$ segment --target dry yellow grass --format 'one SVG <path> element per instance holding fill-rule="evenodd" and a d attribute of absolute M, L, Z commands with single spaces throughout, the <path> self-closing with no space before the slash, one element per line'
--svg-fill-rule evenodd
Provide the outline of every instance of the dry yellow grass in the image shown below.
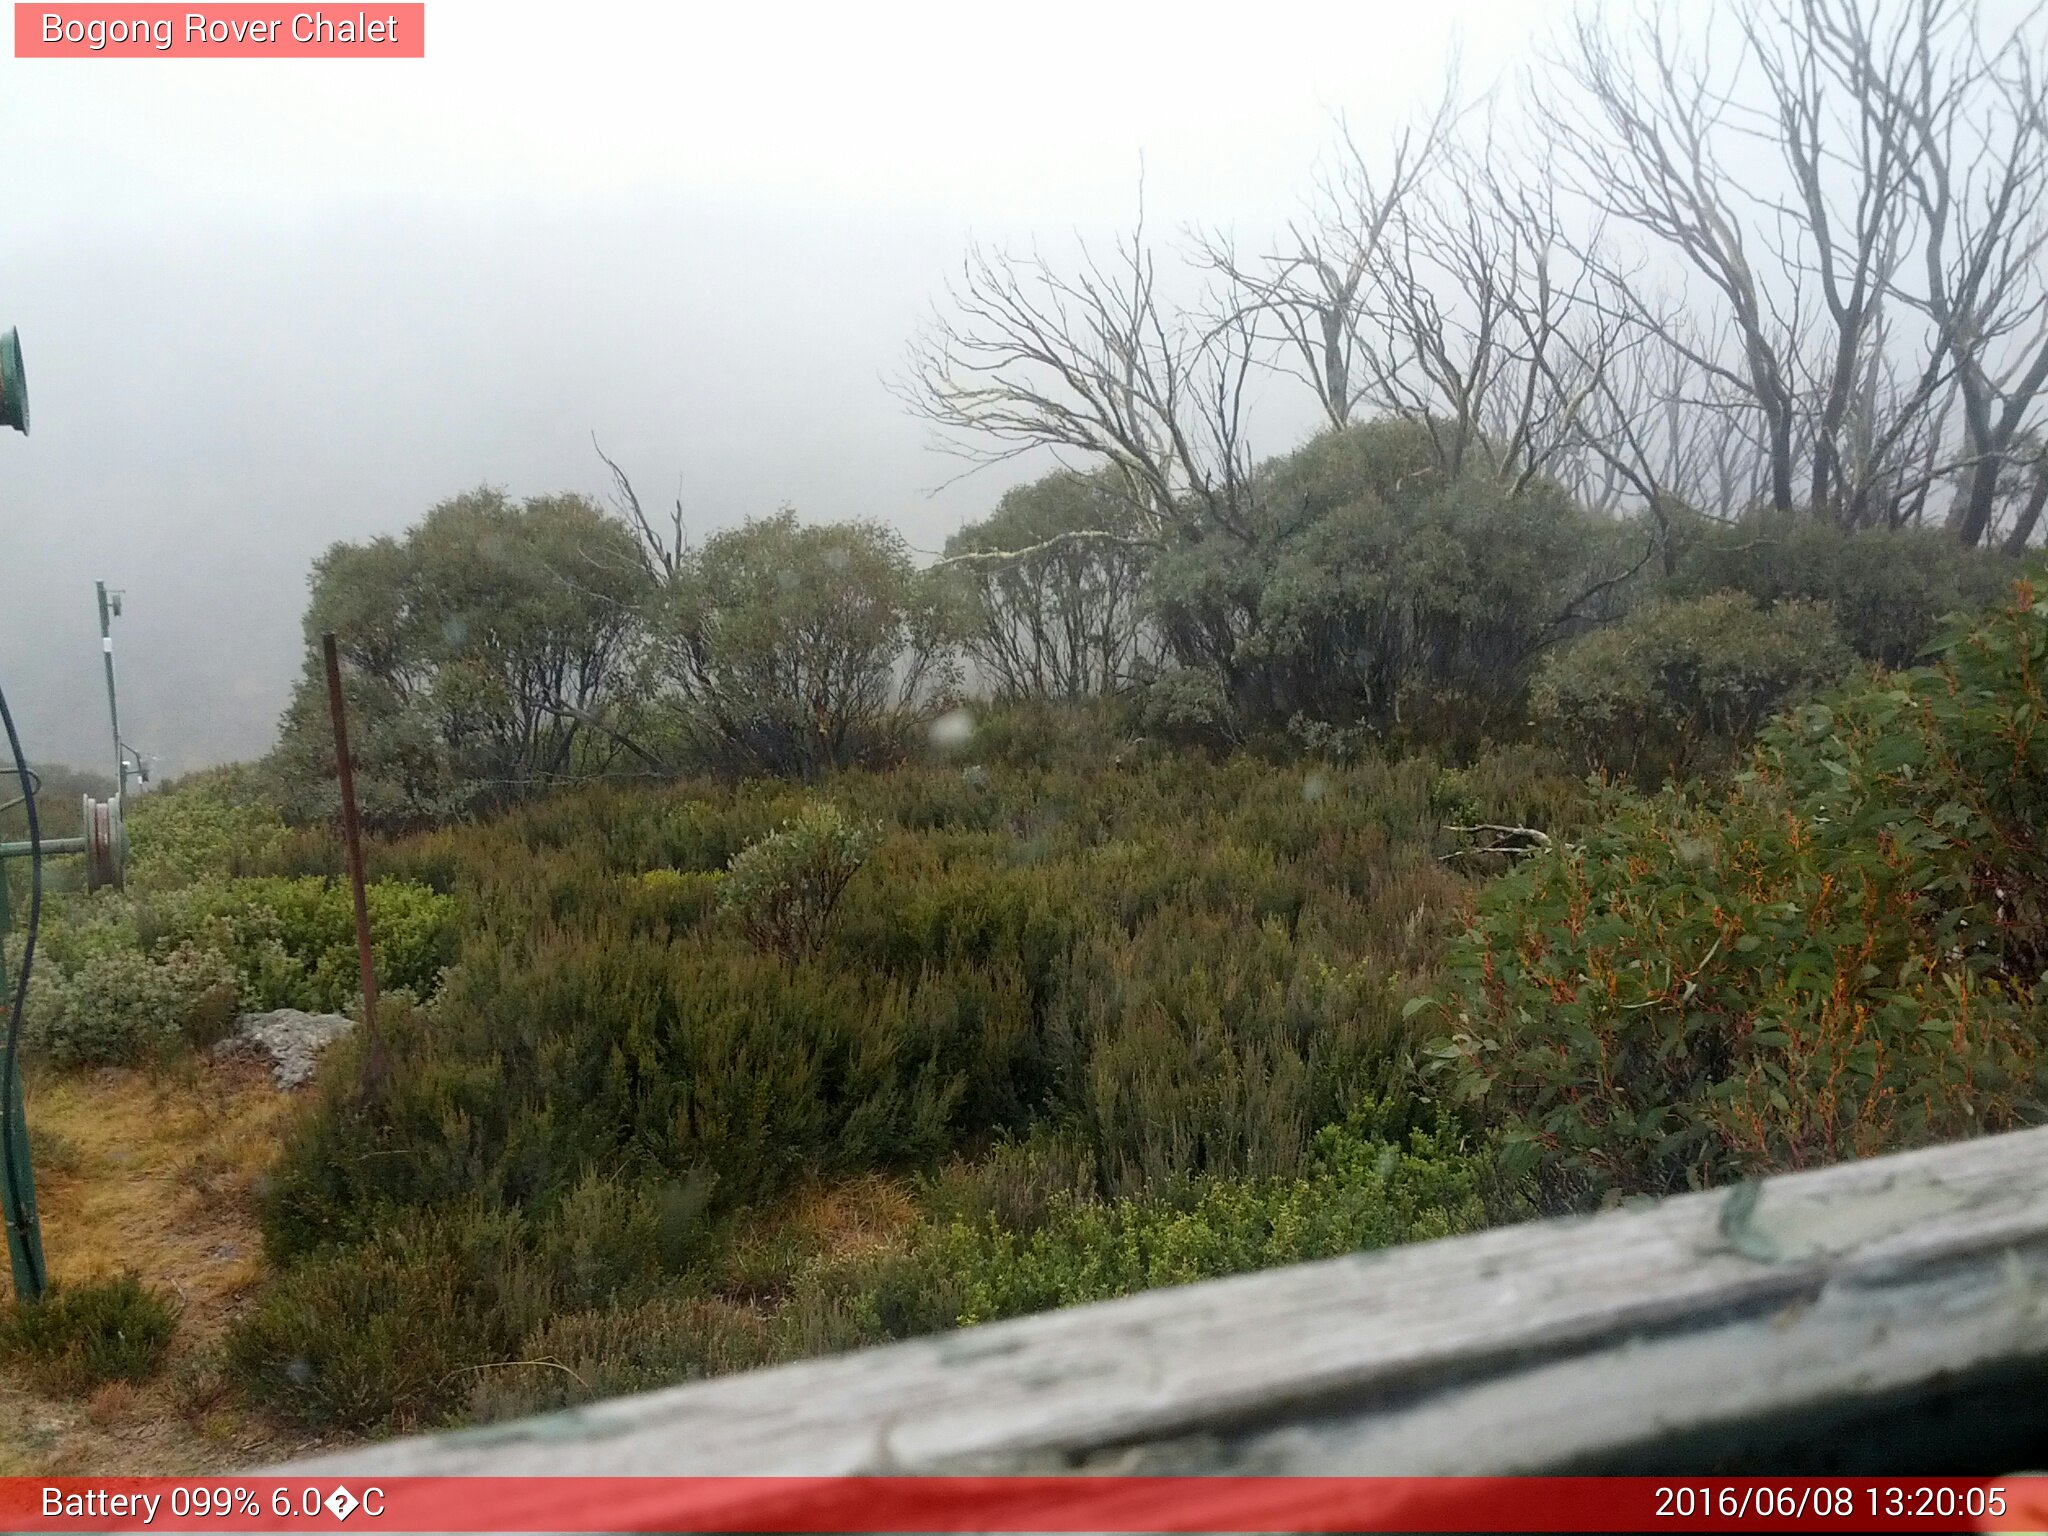
<path fill-rule="evenodd" d="M 822 1254 L 834 1258 L 845 1258 L 890 1245 L 914 1224 L 919 1213 L 907 1184 L 880 1174 L 865 1174 L 837 1184 L 809 1186 L 797 1195 L 784 1219 Z"/>
<path fill-rule="evenodd" d="M 264 1268 L 252 1200 L 292 1104 L 253 1063 L 195 1063 L 156 1074 L 127 1070 L 35 1075 L 28 1080 L 28 1122 L 37 1160 L 39 1205 L 50 1272 L 59 1284 L 129 1270 L 175 1294 L 183 1310 L 168 1362 L 158 1379 L 136 1388 L 103 1388 L 86 1400 L 44 1397 L 0 1373 L 0 1475 L 192 1473 L 246 1466 L 296 1452 L 303 1444 L 235 1406 L 212 1363 L 220 1336 Z"/>

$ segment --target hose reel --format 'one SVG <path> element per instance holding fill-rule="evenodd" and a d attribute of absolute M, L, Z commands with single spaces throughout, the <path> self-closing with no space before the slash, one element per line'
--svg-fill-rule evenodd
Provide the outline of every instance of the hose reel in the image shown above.
<path fill-rule="evenodd" d="M 87 887 L 90 892 L 105 888 L 124 889 L 128 844 L 122 810 L 122 797 L 118 794 L 107 800 L 96 800 L 88 793 L 82 797 Z"/>

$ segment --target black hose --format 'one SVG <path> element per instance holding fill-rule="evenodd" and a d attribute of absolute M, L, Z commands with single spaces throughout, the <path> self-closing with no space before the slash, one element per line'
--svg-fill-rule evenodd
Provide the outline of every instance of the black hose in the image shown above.
<path fill-rule="evenodd" d="M 29 793 L 0 805 L 0 815 L 25 804 L 32 796 L 41 793 L 42 786 L 40 777 L 31 770 L 28 776 L 33 786 Z"/>
<path fill-rule="evenodd" d="M 4 692 L 0 689 L 0 717 L 23 792 L 30 852 L 31 894 L 24 948 L 10 1012 L 4 1057 L 0 1062 L 0 1092 L 9 1096 L 3 1108 L 9 1121 L 23 1101 L 15 1092 L 21 1030 L 40 917 L 42 890 L 42 853 L 38 812 L 32 778 Z M 41 1296 L 46 1283 L 41 1254 L 26 1226 L 31 1208 L 24 1196 L 26 1171 L 16 1166 L 14 1150 L 17 1143 L 26 1144 L 26 1127 L 9 1124 L 0 1139 L 0 1174 L 4 1174 L 9 1207 L 22 1226 L 20 1247 L 28 1264 L 29 1296 Z M 4 867 L 0 867 L 0 879 L 6 878 Z"/>

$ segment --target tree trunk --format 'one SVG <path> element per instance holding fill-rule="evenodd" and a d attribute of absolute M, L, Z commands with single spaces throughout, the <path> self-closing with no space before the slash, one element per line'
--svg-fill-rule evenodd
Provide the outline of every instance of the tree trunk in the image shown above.
<path fill-rule="evenodd" d="M 2045 507 L 2048 507 L 2048 459 L 2036 465 L 2032 488 L 2015 524 L 2005 541 L 2003 548 L 2007 555 L 2017 557 L 2025 553 L 2029 540 L 2040 520 Z"/>

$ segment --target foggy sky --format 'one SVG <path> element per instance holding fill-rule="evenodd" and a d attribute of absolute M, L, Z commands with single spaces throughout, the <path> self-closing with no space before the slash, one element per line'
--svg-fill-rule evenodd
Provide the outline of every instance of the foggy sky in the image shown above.
<path fill-rule="evenodd" d="M 1141 167 L 1152 228 L 1226 224 L 1250 241 L 1296 210 L 1337 111 L 1365 141 L 1427 104 L 1457 40 L 1468 88 L 1496 79 L 1561 12 L 1561 0 L 1441 0 L 1432 6 L 1271 3 L 1225 10 L 1182 4 L 760 7 L 430 0 L 425 61 L 0 60 L 0 328 L 20 328 L 31 388 L 33 436 L 0 431 L 0 674 L 33 759 L 108 766 L 92 581 L 126 591 L 118 635 L 125 736 L 166 774 L 264 752 L 298 668 L 309 563 L 331 542 L 401 531 L 438 500 L 488 481 L 518 495 L 605 488 L 591 430 L 659 506 L 681 485 L 693 536 L 790 502 L 808 518 L 880 517 L 930 551 L 1009 483 L 988 473 L 928 496 L 957 470 L 883 386 L 966 242 L 1106 238 L 1131 218 Z M 1261 452 L 1290 447 L 1283 421 Z"/>

